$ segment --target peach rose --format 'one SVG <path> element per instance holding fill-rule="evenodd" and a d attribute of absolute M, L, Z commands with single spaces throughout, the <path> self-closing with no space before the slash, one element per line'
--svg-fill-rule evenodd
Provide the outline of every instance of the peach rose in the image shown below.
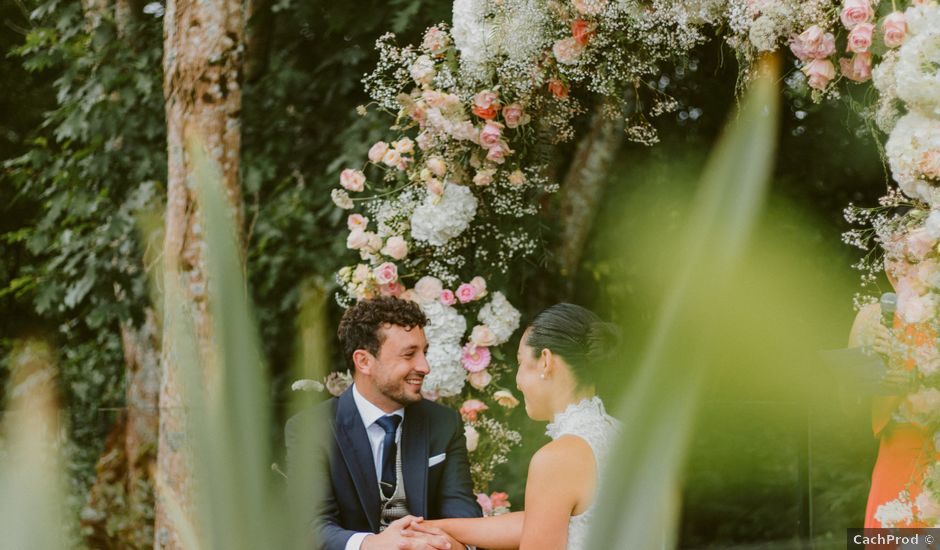
<path fill-rule="evenodd" d="M 522 171 L 517 169 L 510 174 L 508 178 L 509 183 L 516 186 L 519 186 L 525 183 L 525 177 Z"/>
<path fill-rule="evenodd" d="M 359 192 L 363 191 L 366 178 L 364 174 L 360 170 L 350 169 L 344 169 L 340 175 L 340 183 L 343 188 L 349 191 L 355 192 Z"/>
<path fill-rule="evenodd" d="M 403 137 L 403 138 L 392 143 L 392 145 L 401 155 L 412 154 L 414 151 L 414 141 L 407 137 Z"/>
<path fill-rule="evenodd" d="M 356 283 L 362 283 L 368 281 L 371 276 L 371 272 L 368 266 L 364 264 L 358 264 L 353 272 L 352 281 Z"/>
<path fill-rule="evenodd" d="M 867 52 L 857 54 L 851 58 L 842 58 L 839 60 L 842 73 L 848 79 L 858 82 L 865 82 L 871 78 L 872 70 L 871 54 Z"/>
<path fill-rule="evenodd" d="M 594 35 L 594 26 L 590 23 L 582 19 L 577 19 L 572 22 L 571 27 L 572 36 L 579 45 L 586 46 L 593 37 Z"/>
<path fill-rule="evenodd" d="M 446 173 L 447 166 L 444 160 L 439 157 L 435 156 L 430 158 L 427 162 L 427 166 L 431 173 L 438 177 L 443 177 Z"/>
<path fill-rule="evenodd" d="M 485 370 L 474 373 L 469 373 L 467 378 L 471 385 L 473 387 L 478 390 L 482 390 L 492 381 L 492 377 L 488 370 Z"/>
<path fill-rule="evenodd" d="M 486 325 L 480 324 L 482 325 L 476 325 L 472 330 L 470 337 L 470 341 L 473 345 L 488 347 L 496 344 L 496 337 L 490 328 Z"/>
<path fill-rule="evenodd" d="M 485 281 L 486 280 L 479 276 L 477 276 L 471 279 L 470 283 L 476 290 L 478 299 L 484 297 L 487 293 L 487 286 Z"/>
<path fill-rule="evenodd" d="M 507 127 L 513 129 L 525 124 L 529 122 L 530 118 L 524 111 L 522 104 L 518 103 L 513 103 L 503 107 L 502 114 Z"/>
<path fill-rule="evenodd" d="M 371 162 L 376 163 L 382 162 L 385 154 L 389 150 L 389 145 L 383 141 L 379 141 L 373 145 L 370 149 L 368 153 L 368 157 Z"/>
<path fill-rule="evenodd" d="M 883 22 L 884 36 L 884 42 L 887 48 L 896 48 L 903 44 L 906 37 L 907 27 L 905 16 L 903 12 L 893 12 L 886 17 Z"/>
<path fill-rule="evenodd" d="M 471 399 L 464 402 L 460 408 L 459 411 L 461 415 L 466 422 L 475 422 L 479 413 L 480 413 L 489 409 L 482 401 L 475 399 Z"/>
<path fill-rule="evenodd" d="M 802 72 L 807 76 L 809 85 L 811 87 L 818 90 L 824 90 L 835 75 L 835 68 L 831 61 L 827 59 L 813 59 L 802 68 Z"/>
<path fill-rule="evenodd" d="M 853 28 L 848 35 L 846 51 L 857 53 L 864 53 L 868 51 L 872 43 L 874 24 L 870 23 L 860 23 Z"/>
<path fill-rule="evenodd" d="M 477 448 L 479 441 L 479 435 L 473 426 L 465 425 L 464 434 L 466 439 L 468 452 L 473 452 Z"/>
<path fill-rule="evenodd" d="M 505 161 L 505 157 L 511 153 L 507 143 L 502 141 L 496 145 L 489 148 L 487 152 L 486 159 L 497 164 L 501 164 Z"/>
<path fill-rule="evenodd" d="M 478 186 L 486 186 L 491 184 L 493 180 L 493 175 L 495 174 L 495 170 L 491 169 L 487 169 L 485 170 L 481 170 L 474 175 L 473 179 L 473 183 Z"/>
<path fill-rule="evenodd" d="M 395 282 L 398 278 L 397 266 L 393 263 L 389 262 L 384 262 L 373 271 L 373 274 L 379 285 L 386 285 Z"/>
<path fill-rule="evenodd" d="M 574 37 L 570 37 L 556 41 L 552 48 L 554 56 L 558 62 L 567 65 L 572 65 L 576 64 L 582 53 L 584 48 Z"/>
<path fill-rule="evenodd" d="M 380 251 L 384 254 L 396 260 L 402 260 L 408 255 L 408 245 L 404 238 L 400 236 L 393 236 L 388 238 L 383 249 Z"/>
<path fill-rule="evenodd" d="M 841 21 L 847 29 L 853 29 L 856 25 L 867 22 L 872 18 L 874 14 L 871 4 L 868 0 L 846 0 L 843 5 L 840 16 Z"/>
<path fill-rule="evenodd" d="M 499 110 L 500 104 L 498 100 L 498 93 L 491 91 L 485 90 L 478 93 L 474 96 L 472 110 L 475 115 L 486 120 L 491 120 L 495 118 Z"/>
<path fill-rule="evenodd" d="M 515 407 L 519 405 L 518 399 L 514 397 L 510 391 L 506 390 L 499 390 L 493 393 L 493 397 L 499 405 L 510 409 Z"/>
<path fill-rule="evenodd" d="M 790 43 L 790 47 L 795 56 L 804 61 L 823 58 L 830 56 L 835 52 L 835 39 L 832 33 L 826 33 L 823 29 L 816 25 L 812 25 L 802 33 L 791 38 Z"/>
<path fill-rule="evenodd" d="M 431 53 L 436 56 L 440 55 L 445 51 L 449 44 L 448 35 L 436 26 L 431 26 L 426 32 L 423 38 L 422 46 Z"/>
<path fill-rule="evenodd" d="M 426 186 L 429 192 L 433 195 L 439 197 L 443 196 L 444 190 L 444 183 L 439 180 L 435 178 L 431 178 L 426 182 Z"/>
<path fill-rule="evenodd" d="M 369 235 L 362 229 L 352 229 L 347 237 L 346 244 L 347 248 L 353 250 L 359 250 L 368 246 L 369 242 Z"/>
<path fill-rule="evenodd" d="M 415 291 L 420 301 L 430 302 L 439 299 L 443 289 L 442 282 L 435 277 L 429 276 L 425 276 L 418 280 L 414 288 Z"/>
<path fill-rule="evenodd" d="M 390 147 L 385 153 L 381 161 L 386 165 L 390 167 L 400 167 L 402 164 L 402 157 L 399 151 Z"/>
<path fill-rule="evenodd" d="M 569 94 L 569 90 L 567 85 L 562 80 L 558 79 L 552 79 L 548 84 L 548 88 L 555 98 L 562 99 L 567 98 Z"/>

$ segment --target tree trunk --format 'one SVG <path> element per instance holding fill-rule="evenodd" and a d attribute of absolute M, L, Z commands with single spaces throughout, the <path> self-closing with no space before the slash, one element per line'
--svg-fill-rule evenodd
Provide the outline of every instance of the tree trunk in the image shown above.
<path fill-rule="evenodd" d="M 240 136 L 241 82 L 244 18 L 241 0 L 168 0 L 164 20 L 164 92 L 166 103 L 168 154 L 168 188 L 163 255 L 165 277 L 181 277 L 184 296 L 193 315 L 194 330 L 203 356 L 209 357 L 211 337 L 203 235 L 199 221 L 199 206 L 189 180 L 193 170 L 193 163 L 186 150 L 187 140 L 199 138 L 209 158 L 219 166 L 227 197 L 241 228 L 241 195 L 238 179 Z M 174 346 L 169 330 L 165 330 L 162 349 L 162 376 L 160 392 L 160 427 L 157 470 L 156 548 L 181 548 L 178 529 L 169 519 L 166 499 L 173 499 L 179 506 L 186 520 L 193 520 L 192 488 L 193 483 L 180 377 L 180 366 L 175 359 Z"/>
<path fill-rule="evenodd" d="M 594 110 L 590 123 L 590 130 L 579 143 L 561 188 L 560 222 L 561 234 L 558 253 L 561 274 L 566 280 L 566 295 L 570 296 L 573 290 L 582 254 L 605 190 L 609 169 L 616 153 L 623 141 L 623 119 L 619 117 L 614 119 L 605 114 L 604 104 L 599 104 Z"/>

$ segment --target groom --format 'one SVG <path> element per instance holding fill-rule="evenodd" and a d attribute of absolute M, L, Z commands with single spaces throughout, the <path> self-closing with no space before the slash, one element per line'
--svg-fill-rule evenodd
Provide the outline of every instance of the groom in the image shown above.
<path fill-rule="evenodd" d="M 412 302 L 389 297 L 361 301 L 346 311 L 337 330 L 343 352 L 353 371 L 354 385 L 338 397 L 292 417 L 286 424 L 287 464 L 290 473 L 303 461 L 318 459 L 298 456 L 297 432 L 318 419 L 332 427 L 332 441 L 328 443 L 330 483 L 316 521 L 320 543 L 325 550 L 448 549 L 460 550 L 464 547 L 448 536 L 418 533 L 406 528 L 412 518 L 480 517 L 481 511 L 473 494 L 462 422 L 456 411 L 423 399 L 420 393 L 424 377 L 430 372 L 425 353 L 428 346 L 423 327 L 429 322 L 419 307 Z"/>

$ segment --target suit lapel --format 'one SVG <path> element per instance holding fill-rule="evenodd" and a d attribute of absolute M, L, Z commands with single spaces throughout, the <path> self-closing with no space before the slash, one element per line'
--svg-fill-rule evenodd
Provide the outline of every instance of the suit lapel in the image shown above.
<path fill-rule="evenodd" d="M 429 433 L 428 420 L 418 403 L 406 408 L 404 418 L 401 441 L 402 449 L 402 471 L 409 510 L 414 515 L 427 518 L 427 496 L 428 450 Z"/>
<path fill-rule="evenodd" d="M 373 531 L 378 532 L 380 526 L 379 517 L 380 503 L 378 482 L 375 471 L 374 459 L 366 430 L 361 419 L 350 389 L 346 391 L 339 397 L 336 415 L 336 429 L 334 433 L 341 453 L 354 483 L 356 492 Z"/>

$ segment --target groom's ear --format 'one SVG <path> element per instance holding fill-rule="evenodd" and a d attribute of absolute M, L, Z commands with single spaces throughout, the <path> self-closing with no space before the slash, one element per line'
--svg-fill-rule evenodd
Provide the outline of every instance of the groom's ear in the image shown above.
<path fill-rule="evenodd" d="M 374 356 L 369 351 L 362 349 L 357 349 L 352 353 L 352 358 L 355 370 L 363 374 L 370 375 L 372 366 L 375 360 Z"/>

